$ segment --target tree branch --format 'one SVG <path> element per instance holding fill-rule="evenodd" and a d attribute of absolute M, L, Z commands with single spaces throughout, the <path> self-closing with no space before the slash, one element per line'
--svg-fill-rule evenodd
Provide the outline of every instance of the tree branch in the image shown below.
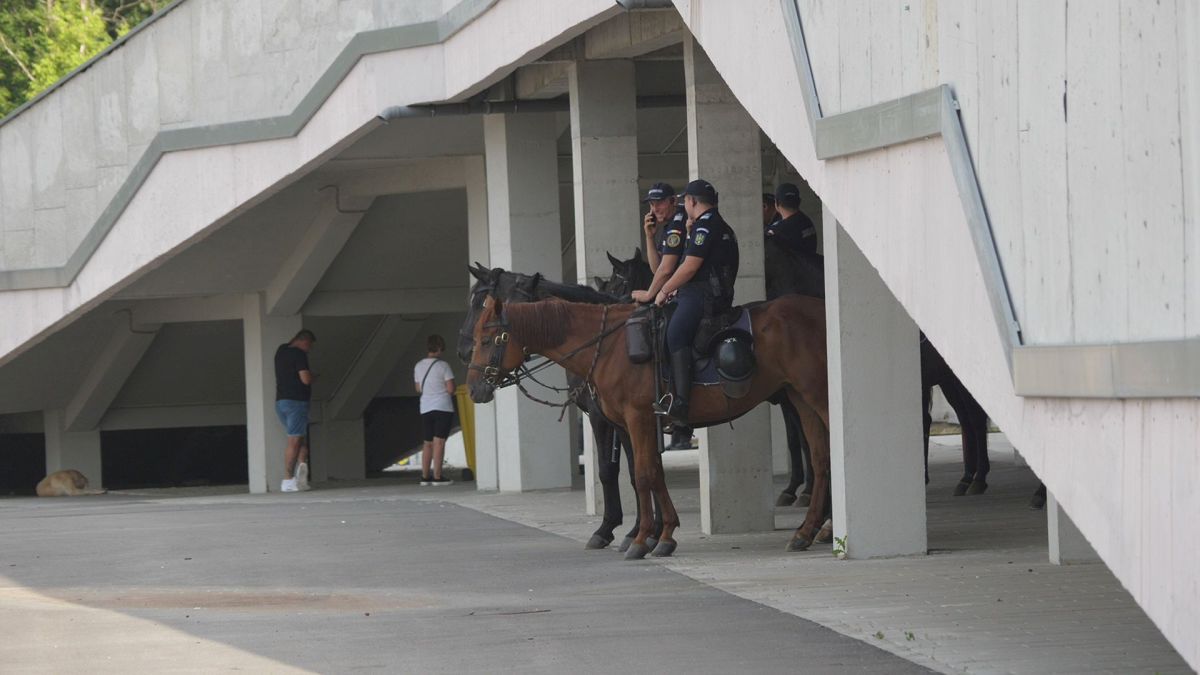
<path fill-rule="evenodd" d="M 0 32 L 0 44 L 27 77 L 31 83 L 35 80 L 34 76 L 27 66 L 22 61 L 16 52 L 12 49 L 4 35 Z"/>

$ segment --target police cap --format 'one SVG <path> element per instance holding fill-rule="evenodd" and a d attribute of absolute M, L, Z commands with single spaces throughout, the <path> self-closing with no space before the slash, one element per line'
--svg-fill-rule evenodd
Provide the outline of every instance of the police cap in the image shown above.
<path fill-rule="evenodd" d="M 700 179 L 689 182 L 680 197 L 689 195 L 703 199 L 707 203 L 716 205 L 718 198 L 718 194 L 712 184 L 705 180 Z"/>
<path fill-rule="evenodd" d="M 789 183 L 783 183 L 777 187 L 775 195 L 776 203 L 780 206 L 794 210 L 798 209 L 800 204 L 800 193 L 798 188 L 795 184 Z"/>
<path fill-rule="evenodd" d="M 658 182 L 653 184 L 642 201 L 647 202 L 656 201 L 673 198 L 675 194 L 674 188 L 669 184 L 662 182 Z"/>

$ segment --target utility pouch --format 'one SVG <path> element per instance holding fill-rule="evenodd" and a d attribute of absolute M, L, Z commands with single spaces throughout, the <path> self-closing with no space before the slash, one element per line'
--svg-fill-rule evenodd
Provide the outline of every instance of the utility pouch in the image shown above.
<path fill-rule="evenodd" d="M 626 332 L 627 354 L 631 363 L 640 364 L 650 361 L 653 357 L 653 348 L 650 329 L 651 313 L 648 308 L 636 310 L 626 322 Z"/>

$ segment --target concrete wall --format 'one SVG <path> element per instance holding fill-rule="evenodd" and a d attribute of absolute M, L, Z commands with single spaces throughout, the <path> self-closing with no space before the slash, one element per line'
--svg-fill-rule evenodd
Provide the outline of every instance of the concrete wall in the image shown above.
<path fill-rule="evenodd" d="M 939 137 L 829 161 L 817 161 L 797 74 L 787 69 L 763 69 L 760 63 L 794 64 L 780 1 L 764 0 L 732 6 L 713 0 L 678 0 L 677 7 L 743 105 L 835 214 L 894 294 L 1044 481 L 1108 566 L 1191 664 L 1200 664 L 1200 572 L 1194 562 L 1200 555 L 1200 499 L 1191 487 L 1200 471 L 1194 440 L 1200 435 L 1200 403 L 1193 399 L 1091 400 L 1017 398 L 944 144 Z M 1183 258 L 1197 241 L 1194 213 L 1131 220 L 1130 212 L 1193 198 L 1197 71 L 1190 42 L 1178 38 L 1199 25 L 1195 3 L 1131 3 L 1126 11 L 1100 3 L 1072 4 L 1067 56 L 1075 82 L 1068 94 L 1068 128 L 1056 131 L 1048 119 L 1036 124 L 1031 110 L 1010 135 L 1011 117 L 994 109 L 1015 99 L 1061 121 L 1062 91 L 1044 97 L 988 93 L 998 104 L 962 99 L 973 151 L 1007 270 L 1016 250 L 1016 232 L 1038 223 L 1036 239 L 1023 240 L 1024 279 L 1014 285 L 1027 339 L 1087 339 L 1196 335 L 1192 310 L 1197 285 Z M 964 52 L 950 52 L 948 30 L 976 19 L 947 17 L 960 3 L 907 3 L 911 11 L 924 11 L 922 21 L 873 14 L 881 3 L 800 3 L 807 36 L 816 42 L 809 54 L 826 114 L 931 86 L 930 72 L 947 82 L 951 61 L 959 74 L 950 82 L 958 90 L 973 81 L 1016 87 L 1028 69 L 999 77 L 990 70 L 1007 48 L 984 46 L 1003 38 L 1007 18 L 994 27 L 980 22 L 974 38 L 961 40 Z M 1167 49 L 1172 40 L 1185 51 L 1164 52 L 1162 68 L 1176 72 L 1175 93 L 1129 98 L 1118 84 L 1130 77 L 1171 80 L 1152 68 L 1139 76 L 1106 61 L 1157 67 L 1159 59 L 1144 55 L 1141 41 L 1121 42 L 1122 26 L 1134 21 L 1154 20 L 1158 47 Z M 1002 155 L 1016 147 L 1033 153 L 1062 142 L 1083 141 L 1092 174 L 1122 170 L 1123 180 L 1064 181 L 1045 167 L 1064 165 L 1070 152 L 1030 163 Z M 1175 123 L 1120 119 L 1120 143 L 1097 138 L 1093 126 L 1119 95 L 1130 115 L 1136 104 L 1173 107 L 1184 128 L 1173 142 L 1160 135 Z M 1021 3 L 1018 28 L 1051 32 L 1060 3 Z M 1055 72 L 1056 64 L 1045 53 L 1061 31 L 1042 40 L 1020 38 L 1018 62 Z M 1131 306 L 1160 299 L 1146 284 L 1162 282 L 1164 273 L 1172 280 L 1170 318 L 1158 322 L 1141 314 L 1168 309 Z M 1067 201 L 1092 213 L 1089 223 L 1051 207 L 1016 200 L 1015 184 L 1047 204 Z M 1174 158 L 1149 167 L 1144 158 L 1164 143 L 1184 156 L 1183 191 Z M 1122 249 L 1099 246 L 1106 233 L 1142 228 L 1136 238 L 1126 236 Z M 1111 289 L 1121 317 L 1087 299 L 1098 289 Z M 923 33 L 940 51 L 926 53 L 917 27 L 937 18 Z M 1030 297 L 1062 302 L 1060 313 L 1040 308 Z M 1033 146 L 1020 137 L 1045 126 L 1051 129 Z M 912 49 L 875 54 L 895 38 Z M 999 11 L 1009 3 L 979 3 L 980 11 Z M 1130 159 L 1129 149 L 1141 144 L 1142 158 Z M 1096 155 L 1116 148 L 1121 152 L 1101 161 Z M 1128 175 L 1137 168 L 1161 180 Z M 1061 248 L 1067 227 L 1074 248 Z M 1085 68 L 1084 53 L 1100 61 Z M 1068 331 L 1065 298 L 1071 298 Z"/>
<path fill-rule="evenodd" d="M 1028 344 L 1181 338 L 1200 334 L 1200 272 L 1195 239 L 1183 225 L 1195 221 L 1200 178 L 1194 158 L 1200 115 L 1181 115 L 1181 104 L 1200 88 L 1194 50 L 1196 4 L 1180 0 L 1160 2 L 1091 2 L 996 0 L 984 2 L 838 3 L 800 0 L 799 5 L 824 115 L 848 111 L 946 83 L 953 87 L 1015 307 Z"/>

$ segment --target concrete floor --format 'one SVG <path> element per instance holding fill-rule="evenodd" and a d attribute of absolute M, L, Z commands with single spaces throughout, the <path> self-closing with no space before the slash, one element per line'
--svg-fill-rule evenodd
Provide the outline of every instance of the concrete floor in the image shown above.
<path fill-rule="evenodd" d="M 880 649 L 792 615 L 731 595 L 651 562 L 624 564 L 545 532 L 442 501 L 418 501 L 415 489 L 387 487 L 316 491 L 299 495 L 215 496 L 181 499 L 117 495 L 75 500 L 6 499 L 0 512 L 0 575 L 0 672 L 148 672 L 235 669 L 259 672 L 372 670 L 411 673 L 516 672 L 784 672 L 805 666 L 816 672 L 918 672 L 924 669 Z"/>
<path fill-rule="evenodd" d="M 796 555 L 782 549 L 804 511 L 781 508 L 775 533 L 707 537 L 699 533 L 695 452 L 668 452 L 669 481 L 684 521 L 677 558 L 629 563 L 613 551 L 584 551 L 582 545 L 599 520 L 582 514 L 582 490 L 510 495 L 476 493 L 471 485 L 424 489 L 405 481 L 339 486 L 297 495 L 248 496 L 235 488 L 153 491 L 74 500 L 11 499 L 0 502 L 0 636 L 0 671 L 249 669 L 263 671 L 374 669 L 401 672 L 589 672 L 627 668 L 674 672 L 903 672 L 925 666 L 945 672 L 1190 672 L 1103 564 L 1055 567 L 1045 560 L 1045 515 L 1025 507 L 1037 482 L 999 435 L 993 437 L 991 489 L 979 498 L 948 497 L 959 470 L 956 446 L 934 445 L 928 491 L 930 556 L 878 561 L 837 561 L 827 545 Z"/>

